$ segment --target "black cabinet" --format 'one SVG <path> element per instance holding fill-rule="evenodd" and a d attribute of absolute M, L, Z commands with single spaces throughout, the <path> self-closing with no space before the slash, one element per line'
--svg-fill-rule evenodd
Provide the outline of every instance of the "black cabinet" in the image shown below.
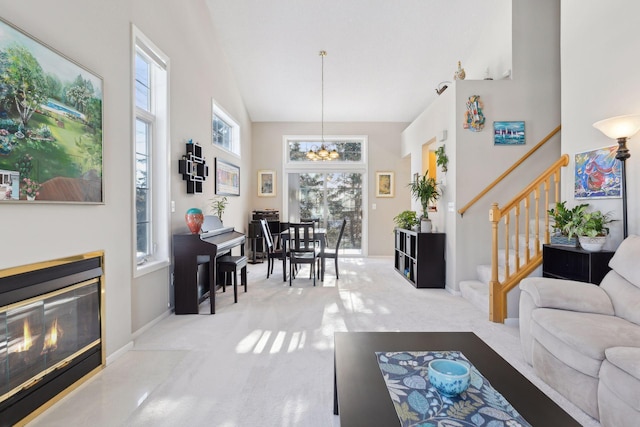
<path fill-rule="evenodd" d="M 543 277 L 555 278 L 573 280 L 597 284 L 599 284 L 610 269 L 608 266 L 609 260 L 615 255 L 613 251 L 588 252 L 581 248 L 557 245 L 543 245 Z"/>
<path fill-rule="evenodd" d="M 396 270 L 412 284 L 418 288 L 444 288 L 446 271 L 445 254 L 445 245 L 446 235 L 442 233 L 421 233 L 403 229 L 395 229 L 395 258 L 394 265 Z"/>

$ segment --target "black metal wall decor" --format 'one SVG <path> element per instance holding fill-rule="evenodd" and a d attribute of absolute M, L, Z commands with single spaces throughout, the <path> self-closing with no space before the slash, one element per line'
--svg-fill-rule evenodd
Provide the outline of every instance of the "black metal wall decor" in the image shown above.
<path fill-rule="evenodd" d="M 179 172 L 187 183 L 187 194 L 202 193 L 202 184 L 208 175 L 208 167 L 205 160 L 202 155 L 202 147 L 190 140 L 186 144 L 186 154 L 179 161 Z"/>

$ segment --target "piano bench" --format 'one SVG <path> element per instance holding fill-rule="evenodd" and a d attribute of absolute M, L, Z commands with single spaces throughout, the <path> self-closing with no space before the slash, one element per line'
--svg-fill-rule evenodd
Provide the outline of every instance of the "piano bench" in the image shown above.
<path fill-rule="evenodd" d="M 227 281 L 227 273 L 233 273 L 234 302 L 237 302 L 237 272 L 239 268 L 241 271 L 241 285 L 244 286 L 244 291 L 247 292 L 247 256 L 233 256 L 227 255 L 216 259 L 218 272 L 224 273 L 223 286 L 223 292 L 225 289 L 225 285 Z"/>

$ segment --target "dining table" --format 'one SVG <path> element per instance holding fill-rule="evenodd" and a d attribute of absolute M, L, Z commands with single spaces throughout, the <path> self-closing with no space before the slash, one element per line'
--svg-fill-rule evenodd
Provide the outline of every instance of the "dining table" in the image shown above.
<path fill-rule="evenodd" d="M 315 228 L 313 231 L 313 237 L 315 241 L 319 243 L 320 249 L 320 258 L 321 262 L 320 269 L 320 280 L 324 282 L 325 262 L 324 253 L 326 245 L 326 236 L 327 232 L 325 228 Z M 289 250 L 287 248 L 290 238 L 290 232 L 288 228 L 280 232 L 280 236 L 282 244 L 283 253 L 286 255 L 282 257 L 283 261 L 283 282 L 288 280 L 287 274 L 286 261 Z"/>

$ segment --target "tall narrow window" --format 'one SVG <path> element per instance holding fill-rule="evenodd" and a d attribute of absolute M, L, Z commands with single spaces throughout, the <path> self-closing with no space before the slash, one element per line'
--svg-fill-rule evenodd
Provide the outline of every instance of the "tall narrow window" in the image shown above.
<path fill-rule="evenodd" d="M 167 265 L 169 261 L 169 229 L 168 206 L 169 202 L 168 159 L 168 58 L 134 27 L 134 94 L 134 182 L 135 236 L 134 247 L 135 251 L 136 275 Z"/>

